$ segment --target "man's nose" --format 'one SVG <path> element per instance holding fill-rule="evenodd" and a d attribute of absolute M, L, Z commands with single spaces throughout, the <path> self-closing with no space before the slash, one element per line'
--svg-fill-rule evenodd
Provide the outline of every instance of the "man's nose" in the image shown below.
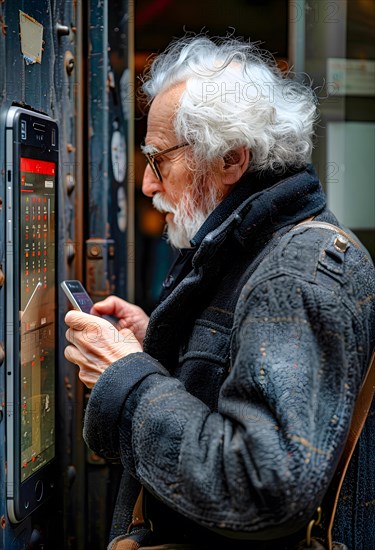
<path fill-rule="evenodd" d="M 162 182 L 160 182 L 149 165 L 147 165 L 144 172 L 142 186 L 142 191 L 145 195 L 149 197 L 153 197 L 156 193 L 161 192 L 163 188 L 162 186 Z"/>

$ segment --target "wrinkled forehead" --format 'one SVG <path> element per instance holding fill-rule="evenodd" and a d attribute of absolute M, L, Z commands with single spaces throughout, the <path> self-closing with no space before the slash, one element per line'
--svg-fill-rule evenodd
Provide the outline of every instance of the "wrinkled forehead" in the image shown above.
<path fill-rule="evenodd" d="M 147 126 L 147 135 L 146 137 L 147 143 L 153 144 L 153 141 L 158 141 L 155 144 L 159 149 L 161 145 L 167 146 L 170 142 L 174 142 L 175 133 L 174 128 L 174 122 L 175 116 L 182 94 L 186 87 L 185 83 L 181 83 L 161 92 L 156 96 L 151 104 L 148 115 Z M 161 139 L 162 143 L 158 144 Z"/>
<path fill-rule="evenodd" d="M 150 107 L 149 115 L 155 111 L 159 111 L 161 109 L 166 109 L 171 111 L 171 113 L 174 113 L 180 101 L 182 94 L 186 88 L 186 82 L 180 82 L 160 92 L 153 100 Z"/>

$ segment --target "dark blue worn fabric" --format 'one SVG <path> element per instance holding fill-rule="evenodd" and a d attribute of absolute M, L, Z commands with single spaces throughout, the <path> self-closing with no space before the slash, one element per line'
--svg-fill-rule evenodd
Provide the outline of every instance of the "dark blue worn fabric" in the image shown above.
<path fill-rule="evenodd" d="M 325 208 L 325 198 L 312 166 L 303 171 L 267 183 L 260 175 L 248 177 L 232 193 L 242 193 L 239 206 L 230 194 L 201 228 L 191 270 L 152 313 L 142 353 L 133 354 L 113 364 L 99 379 L 91 394 L 85 418 L 84 437 L 91 448 L 106 458 L 120 457 L 126 472 L 145 486 L 147 515 L 153 521 L 157 542 L 206 542 L 214 548 L 261 548 L 287 548 L 281 539 L 303 528 L 321 502 L 332 477 L 349 429 L 353 407 L 375 340 L 375 269 L 363 251 L 350 244 L 344 253 L 334 249 L 335 234 L 325 229 L 300 227 L 290 232 L 295 224 L 314 214 L 318 219 L 338 223 Z M 360 508 L 361 524 L 354 537 L 357 498 L 346 504 L 347 528 L 339 510 L 337 533 L 351 550 L 372 550 L 374 546 L 374 505 Z M 367 470 L 373 468 L 369 480 L 373 482 L 374 456 L 367 455 L 368 442 L 361 438 L 360 464 L 353 462 L 348 479 L 348 491 L 360 487 L 360 502 L 370 502 L 374 487 L 367 484 Z M 123 511 L 124 522 L 134 502 L 130 501 Z M 374 438 L 367 425 L 365 436 Z M 118 509 L 115 520 L 122 523 Z M 229 204 L 233 210 L 223 215 Z"/>

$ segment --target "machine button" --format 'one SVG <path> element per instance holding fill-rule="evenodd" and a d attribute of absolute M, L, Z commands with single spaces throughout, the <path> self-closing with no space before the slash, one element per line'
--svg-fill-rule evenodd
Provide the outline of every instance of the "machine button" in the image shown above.
<path fill-rule="evenodd" d="M 38 502 L 42 499 L 43 495 L 44 488 L 42 480 L 38 480 L 35 486 L 35 495 L 36 499 Z"/>

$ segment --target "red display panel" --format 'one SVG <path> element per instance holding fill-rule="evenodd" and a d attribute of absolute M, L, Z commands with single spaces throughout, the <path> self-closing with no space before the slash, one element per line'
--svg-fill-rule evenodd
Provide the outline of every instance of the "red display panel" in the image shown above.
<path fill-rule="evenodd" d="M 20 162 L 20 171 L 25 172 L 44 175 L 50 175 L 55 176 L 55 163 L 51 162 L 21 157 Z"/>

